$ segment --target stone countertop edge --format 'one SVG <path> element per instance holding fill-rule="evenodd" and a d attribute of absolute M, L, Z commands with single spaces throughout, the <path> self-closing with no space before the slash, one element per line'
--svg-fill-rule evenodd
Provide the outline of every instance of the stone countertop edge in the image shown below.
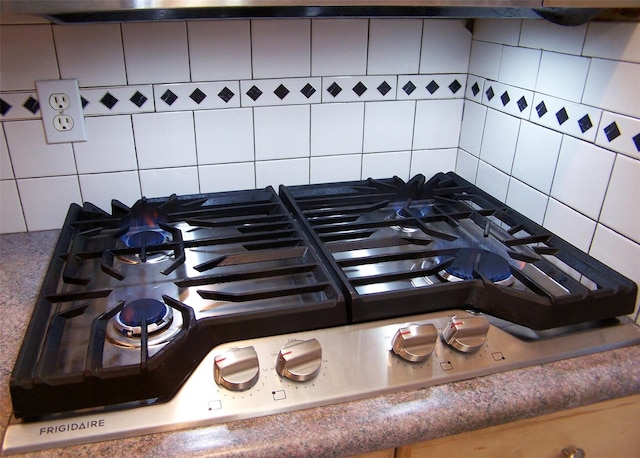
<path fill-rule="evenodd" d="M 557 362 L 549 363 L 468 380 L 300 411 L 195 428 L 47 450 L 24 455 L 46 457 L 63 456 L 163 456 L 270 457 L 349 456 L 418 442 L 640 393 L 640 344 Z M 11 416 L 11 405 L 8 387 L 10 373 L 30 316 L 35 298 L 60 231 L 43 231 L 19 234 L 0 235 L 0 318 L 4 324 L 0 334 L 0 433 L 2 437 Z"/>

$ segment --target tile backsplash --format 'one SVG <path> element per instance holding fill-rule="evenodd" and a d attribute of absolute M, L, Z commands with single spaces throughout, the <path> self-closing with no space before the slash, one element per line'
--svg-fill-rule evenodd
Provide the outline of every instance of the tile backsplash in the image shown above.
<path fill-rule="evenodd" d="M 253 188 L 279 184 L 301 184 L 397 175 L 405 179 L 415 174 L 453 170 L 546 227 L 640 283 L 640 38 L 640 26 L 635 23 L 593 23 L 577 27 L 561 27 L 542 20 L 454 20 L 414 19 L 307 19 L 223 20 L 79 25 L 5 24 L 0 27 L 0 233 L 60 228 L 70 202 L 90 201 L 108 210 L 113 197 L 129 205 L 141 197 Z M 78 78 L 85 111 L 88 142 L 50 145 L 45 143 L 34 80 Z"/>

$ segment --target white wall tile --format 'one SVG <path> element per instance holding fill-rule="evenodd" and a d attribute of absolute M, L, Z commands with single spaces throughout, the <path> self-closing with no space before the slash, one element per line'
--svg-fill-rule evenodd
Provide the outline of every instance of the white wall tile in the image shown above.
<path fill-rule="evenodd" d="M 311 25 L 312 34 L 311 47 L 311 76 L 348 75 L 366 75 L 369 20 L 363 19 L 313 19 Z"/>
<path fill-rule="evenodd" d="M 520 37 L 522 20 L 518 19 L 504 19 L 475 19 L 473 27 L 473 35 L 474 39 L 478 40 L 511 45 L 517 45 Z"/>
<path fill-rule="evenodd" d="M 569 137 L 565 136 L 562 143 L 551 191 L 551 196 L 577 210 L 593 219 L 597 219 L 601 209 L 614 161 L 615 154 L 591 144 Z"/>
<path fill-rule="evenodd" d="M 310 165 L 310 183 L 321 183 L 341 181 L 349 181 L 360 180 L 361 174 L 362 158 L 362 154 L 351 154 L 349 155 L 312 157 Z"/>
<path fill-rule="evenodd" d="M 640 120 L 608 112 L 603 112 L 595 143 L 601 146 L 637 159 L 640 159 Z"/>
<path fill-rule="evenodd" d="M 509 184 L 506 200 L 506 204 L 535 222 L 539 224 L 543 222 L 547 204 L 548 196 L 540 192 L 520 181 L 511 177 Z"/>
<path fill-rule="evenodd" d="M 520 124 L 520 120 L 511 116 L 502 113 L 495 110 L 488 110 L 486 119 L 485 128 L 480 154 L 480 158 L 497 168 L 506 173 L 511 173 L 511 169 L 515 152 Z"/>
<path fill-rule="evenodd" d="M 272 186 L 277 190 L 279 184 L 292 185 L 300 185 L 309 184 L 309 171 L 310 163 L 309 158 L 300 158 L 296 159 L 291 159 L 267 161 L 259 161 L 255 163 L 256 171 L 256 188 L 263 188 L 267 186 Z"/>
<path fill-rule="evenodd" d="M 524 20 L 523 22 L 519 45 L 526 47 L 554 51 L 564 53 L 577 55 L 581 54 L 587 28 L 587 24 L 569 27 L 558 25 L 546 20 Z"/>
<path fill-rule="evenodd" d="M 165 167 L 174 167 L 194 165 L 197 163 L 196 157 L 194 131 L 193 116 L 192 112 L 174 112 L 170 113 L 160 113 L 138 114 L 132 116 L 135 140 L 139 166 L 140 169 L 151 169 Z"/>
<path fill-rule="evenodd" d="M 253 78 L 297 77 L 310 76 L 310 19 L 269 19 L 267 20 L 255 20 L 251 21 Z"/>
<path fill-rule="evenodd" d="M 584 103 L 634 117 L 640 118 L 640 73 L 640 64 L 613 61 L 593 58 L 591 63 L 582 101 Z"/>
<path fill-rule="evenodd" d="M 474 75 L 469 75 L 467 79 L 467 83 L 466 87 L 465 96 L 466 99 L 474 101 L 478 103 L 482 103 L 482 101 L 484 90 L 485 79 Z"/>
<path fill-rule="evenodd" d="M 262 161 L 266 160 L 305 157 L 310 155 L 309 147 L 310 131 L 310 106 L 296 105 L 294 106 L 268 107 L 260 107 L 254 108 L 255 149 L 256 160 Z"/>
<path fill-rule="evenodd" d="M 423 21 L 418 19 L 370 19 L 367 74 L 393 74 L 418 73 L 419 68 Z"/>
<path fill-rule="evenodd" d="M 5 233 L 24 232 L 27 230 L 19 197 L 15 180 L 2 180 L 0 183 L 0 233 Z"/>
<path fill-rule="evenodd" d="M 59 79 L 59 75 L 52 35 L 51 26 L 47 25 L 8 25 L 0 28 L 0 90 L 6 91 L 35 89 L 35 80 Z"/>
<path fill-rule="evenodd" d="M 455 172 L 464 178 L 471 183 L 475 183 L 476 176 L 478 167 L 479 159 L 463 150 L 458 149 Z"/>
<path fill-rule="evenodd" d="M 249 108 L 201 111 L 194 112 L 198 164 L 214 164 L 246 162 L 254 160 L 253 111 Z"/>
<path fill-rule="evenodd" d="M 47 144 L 45 139 L 41 121 L 37 120 L 11 122 L 4 124 L 9 151 L 16 178 L 28 178 L 48 176 L 76 174 L 76 170 L 71 143 Z"/>
<path fill-rule="evenodd" d="M 461 131 L 459 145 L 461 148 L 477 157 L 479 156 L 482 142 L 482 138 L 485 127 L 485 121 L 487 112 L 487 108 L 481 104 L 470 101 L 465 101 L 461 126 Z"/>
<path fill-rule="evenodd" d="M 574 56 L 552 52 L 544 51 L 542 55 L 536 87 L 535 91 L 576 102 L 580 102 L 583 90 L 589 69 L 590 59 L 582 57 Z"/>
<path fill-rule="evenodd" d="M 4 131 L 0 124 L 0 179 L 4 180 L 14 178 L 13 170 L 6 142 Z"/>
<path fill-rule="evenodd" d="M 79 175 L 79 179 L 82 198 L 83 202 L 90 202 L 108 212 L 111 212 L 111 200 L 114 199 L 118 200 L 126 205 L 131 206 L 141 197 L 140 181 L 137 171 L 127 171 L 123 172 L 90 174 L 86 175 Z"/>
<path fill-rule="evenodd" d="M 449 149 L 427 150 L 419 150 L 413 151 L 411 158 L 410 177 L 422 172 L 425 177 L 429 178 L 436 174 L 436 173 L 454 171 L 456 166 L 457 148 L 447 148 Z"/>
<path fill-rule="evenodd" d="M 198 168 L 200 187 L 200 191 L 204 193 L 229 191 L 233 190 L 254 189 L 256 181 L 255 178 L 255 167 L 253 162 L 243 162 L 239 163 L 200 166 Z"/>
<path fill-rule="evenodd" d="M 639 245 L 598 223 L 589 254 L 615 270 L 626 276 L 637 284 L 640 284 L 640 245 Z M 636 299 L 636 312 L 640 303 L 640 294 Z"/>
<path fill-rule="evenodd" d="M 214 20 L 212 21 L 191 21 L 187 23 L 191 74 L 192 81 L 207 81 L 245 79 L 251 79 L 251 61 L 250 20 Z"/>
<path fill-rule="evenodd" d="M 395 175 L 404 180 L 408 180 L 410 168 L 411 154 L 408 150 L 401 152 L 364 154 L 362 161 L 361 179 L 374 178 L 382 178 L 391 177 Z"/>
<path fill-rule="evenodd" d="M 361 153 L 363 148 L 364 110 L 364 103 L 333 103 L 329 104 L 316 104 L 311 106 L 311 156 L 319 156 L 345 154 Z M 314 163 L 312 161 L 312 172 Z"/>
<path fill-rule="evenodd" d="M 503 45 L 488 43 L 481 41 L 473 40 L 471 50 L 469 69 L 469 73 L 494 80 L 498 79 L 500 65 Z"/>
<path fill-rule="evenodd" d="M 141 170 L 139 171 L 142 195 L 146 197 L 164 197 L 173 194 L 181 195 L 199 193 L 199 189 L 198 172 L 197 167 L 180 167 L 178 168 L 172 168 Z"/>
<path fill-rule="evenodd" d="M 583 55 L 615 60 L 619 60 L 631 62 L 640 63 L 640 23 L 636 22 L 620 22 L 618 23 L 593 21 L 588 24 L 588 28 L 584 44 Z"/>
<path fill-rule="evenodd" d="M 110 85 L 122 85 L 127 84 L 125 70 L 120 25 L 115 23 L 108 24 L 72 25 L 54 25 L 53 30 L 61 78 L 78 78 L 80 87 Z"/>
<path fill-rule="evenodd" d="M 240 86 L 238 81 L 227 81 L 223 82 L 206 82 L 160 85 L 154 85 L 154 91 L 156 111 L 163 111 L 206 110 L 222 108 L 237 107 L 241 106 L 241 101 Z"/>
<path fill-rule="evenodd" d="M 476 185 L 494 197 L 503 202 L 506 200 L 507 192 L 509 184 L 509 176 L 503 172 L 481 160 L 479 161 L 476 179 Z"/>
<path fill-rule="evenodd" d="M 561 134 L 528 122 L 522 122 L 518 138 L 513 166 L 512 175 L 532 187 L 549 195 L 562 139 Z"/>
<path fill-rule="evenodd" d="M 592 220 L 561 203 L 554 199 L 549 199 L 543 224 L 545 228 L 574 245 L 583 251 L 588 252 L 593 236 L 595 229 L 596 223 Z"/>
<path fill-rule="evenodd" d="M 467 73 L 468 69 L 472 34 L 465 26 L 463 20 L 449 20 L 435 19 L 424 21 L 420 62 L 420 73 Z"/>
<path fill-rule="evenodd" d="M 540 62 L 541 51 L 537 50 L 517 47 L 504 46 L 502 52 L 502 56 L 499 73 L 499 81 L 514 86 L 531 90 L 535 89 L 537 76 Z"/>
<path fill-rule="evenodd" d="M 600 218 L 600 222 L 622 234 L 640 243 L 640 161 L 621 155 L 617 155 L 610 180 Z"/>
<path fill-rule="evenodd" d="M 411 101 L 399 101 L 397 102 L 366 102 L 365 107 L 364 140 L 364 152 L 400 151 L 405 150 L 410 150 L 412 146 L 413 126 L 415 110 L 415 102 Z"/>
<path fill-rule="evenodd" d="M 189 62 L 186 23 L 181 21 L 175 22 L 129 22 L 121 24 L 127 75 L 129 84 L 161 83 L 186 82 L 190 80 Z"/>
<path fill-rule="evenodd" d="M 454 148 L 458 146 L 460 135 L 460 131 L 464 101 L 460 99 L 458 100 L 436 100 L 418 101 L 416 108 L 413 148 L 418 149 Z"/>
<path fill-rule="evenodd" d="M 17 180 L 18 187 L 26 220 L 27 230 L 32 231 L 55 229 L 61 228 L 69 208 L 70 203 L 81 203 L 81 196 L 77 176 L 57 176 L 53 177 L 39 178 Z"/>
<path fill-rule="evenodd" d="M 131 117 L 127 115 L 120 116 L 90 117 L 86 119 L 86 128 L 88 141 L 75 143 L 73 147 L 77 169 L 80 174 L 136 170 L 138 166 L 133 136 Z"/>

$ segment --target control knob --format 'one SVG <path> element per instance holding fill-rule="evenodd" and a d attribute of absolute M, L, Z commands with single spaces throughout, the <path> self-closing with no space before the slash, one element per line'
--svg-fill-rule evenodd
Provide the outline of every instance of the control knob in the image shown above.
<path fill-rule="evenodd" d="M 214 379 L 216 383 L 232 391 L 245 391 L 255 385 L 259 378 L 259 364 L 257 354 L 253 346 L 248 346 L 239 348 L 234 347 L 219 355 L 214 358 Z"/>
<path fill-rule="evenodd" d="M 473 352 L 481 348 L 485 341 L 489 328 L 489 321 L 485 316 L 471 315 L 453 316 L 442 332 L 442 337 L 443 341 L 452 347 L 462 352 L 467 353 Z"/>
<path fill-rule="evenodd" d="M 438 331 L 434 324 L 414 324 L 398 329 L 392 340 L 392 351 L 399 356 L 404 359 L 411 362 L 421 362 L 427 359 L 433 351 L 437 342 Z"/>
<path fill-rule="evenodd" d="M 320 344 L 315 338 L 308 340 L 295 340 L 291 341 L 281 348 L 276 363 L 276 371 L 282 376 L 294 381 L 306 381 L 315 377 L 318 373 L 320 369 L 322 361 L 322 349 Z"/>

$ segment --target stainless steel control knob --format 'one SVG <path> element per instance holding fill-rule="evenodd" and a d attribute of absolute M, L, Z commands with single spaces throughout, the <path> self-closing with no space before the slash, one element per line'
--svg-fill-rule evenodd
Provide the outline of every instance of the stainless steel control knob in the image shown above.
<path fill-rule="evenodd" d="M 404 359 L 411 362 L 421 362 L 426 360 L 434 350 L 438 335 L 438 331 L 434 324 L 414 324 L 398 329 L 392 340 L 392 351 L 399 356 Z"/>
<path fill-rule="evenodd" d="M 320 343 L 315 339 L 311 339 L 306 341 L 296 340 L 288 342 L 279 352 L 276 364 L 276 370 L 278 374 L 291 380 L 298 381 L 306 381 L 315 377 L 318 373 L 321 367 L 322 361 L 322 349 Z"/>
<path fill-rule="evenodd" d="M 226 388 L 232 391 L 245 391 L 255 385 L 259 378 L 259 364 L 257 354 L 253 346 L 238 348 L 232 348 L 214 358 L 214 379 L 217 384 Z"/>
<path fill-rule="evenodd" d="M 442 338 L 445 343 L 462 352 L 468 353 L 476 351 L 484 345 L 489 328 L 489 321 L 485 316 L 466 315 L 462 316 L 453 316 L 442 332 Z"/>

